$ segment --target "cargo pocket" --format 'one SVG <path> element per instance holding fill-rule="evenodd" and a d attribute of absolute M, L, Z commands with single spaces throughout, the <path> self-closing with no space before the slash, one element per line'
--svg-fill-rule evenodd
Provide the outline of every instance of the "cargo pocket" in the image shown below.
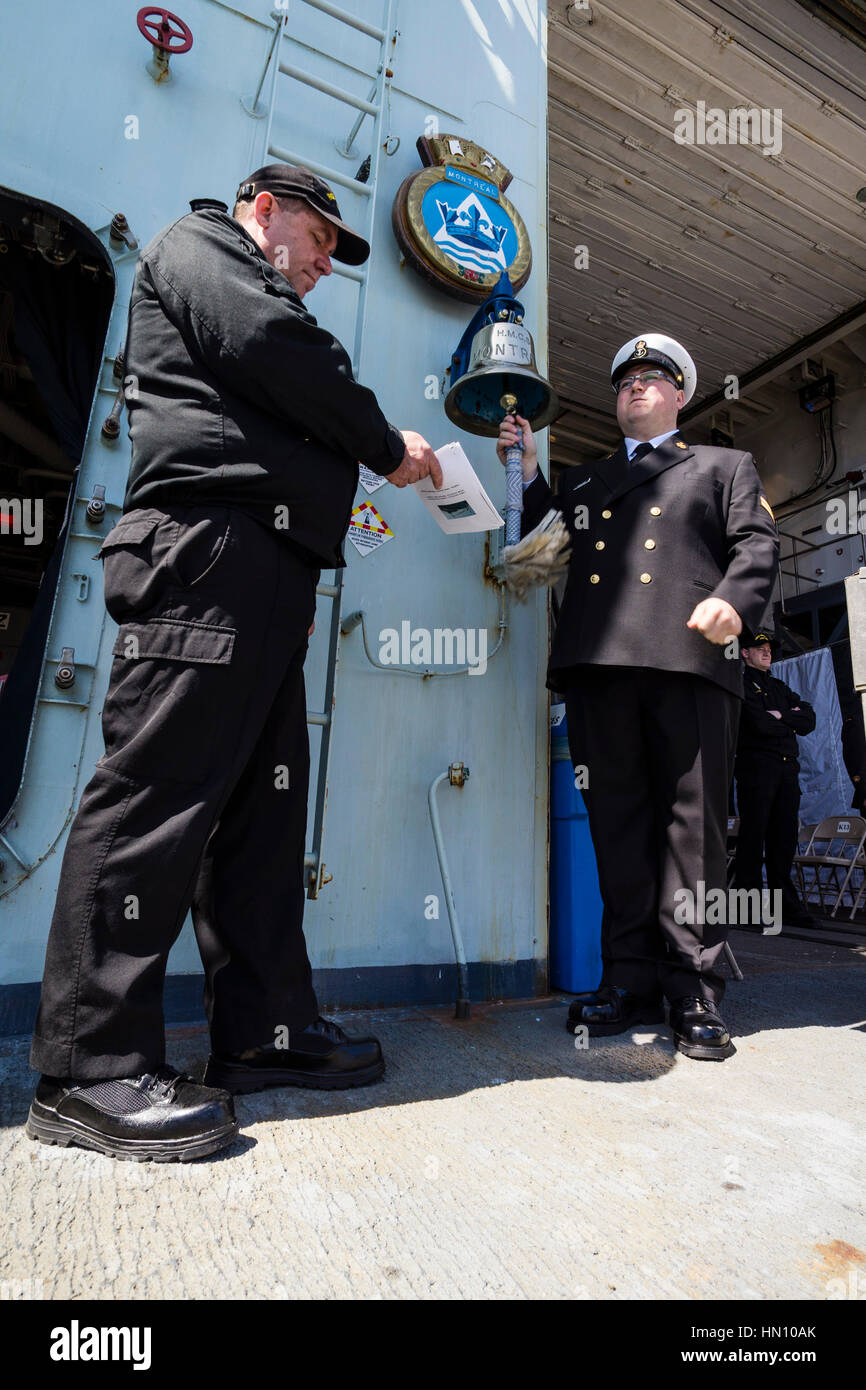
<path fill-rule="evenodd" d="M 118 623 L 137 613 L 142 613 L 154 607 L 168 587 L 169 577 L 159 562 L 160 558 L 172 545 L 178 530 L 178 524 L 173 518 L 157 510 L 142 509 L 123 516 L 102 542 L 97 556 L 103 561 L 105 605 L 110 615 Z M 157 531 L 162 533 L 157 544 Z"/>
<path fill-rule="evenodd" d="M 122 517 L 105 537 L 97 554 L 100 559 L 107 550 L 131 544 L 135 545 L 147 538 L 164 518 L 163 514 L 151 512 L 142 514 L 132 513 Z"/>
<path fill-rule="evenodd" d="M 219 774 L 222 759 L 231 759 L 232 748 L 226 746 L 225 727 L 237 686 L 230 669 L 237 633 L 237 629 L 188 620 L 157 618 L 144 622 L 127 622 L 120 626 L 113 650 L 114 658 L 102 719 L 106 751 L 99 765 L 140 781 L 195 785 Z"/>

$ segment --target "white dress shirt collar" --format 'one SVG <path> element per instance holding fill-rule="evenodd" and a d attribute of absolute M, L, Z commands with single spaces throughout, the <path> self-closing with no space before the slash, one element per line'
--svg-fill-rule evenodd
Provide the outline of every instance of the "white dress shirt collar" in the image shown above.
<path fill-rule="evenodd" d="M 630 437 L 625 437 L 624 441 L 630 461 L 635 451 L 643 441 L 638 440 Z M 676 427 L 674 429 L 653 438 L 649 441 L 654 449 L 656 448 L 663 442 L 679 431 Z"/>

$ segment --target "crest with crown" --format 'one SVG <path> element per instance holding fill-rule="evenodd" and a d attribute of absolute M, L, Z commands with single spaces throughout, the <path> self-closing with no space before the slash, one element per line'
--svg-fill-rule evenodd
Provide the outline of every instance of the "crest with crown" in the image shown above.
<path fill-rule="evenodd" d="M 488 297 L 503 271 L 508 274 L 516 290 L 527 281 L 531 268 L 531 245 L 523 219 L 504 194 L 513 177 L 507 167 L 488 150 L 462 135 L 442 134 L 419 137 L 417 147 L 424 167 L 407 178 L 398 191 L 392 210 L 392 229 L 407 262 L 426 279 L 455 297 L 478 303 Z"/>

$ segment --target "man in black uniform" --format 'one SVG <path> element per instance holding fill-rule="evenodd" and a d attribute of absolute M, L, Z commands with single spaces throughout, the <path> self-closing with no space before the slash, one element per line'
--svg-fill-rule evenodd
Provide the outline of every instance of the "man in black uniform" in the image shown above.
<path fill-rule="evenodd" d="M 585 1026 L 591 1036 L 621 1033 L 636 1022 L 660 1022 L 666 995 L 678 1049 L 691 1057 L 722 1060 L 734 1050 L 718 1010 L 725 984 L 719 966 L 727 928 L 702 909 L 708 893 L 726 885 L 726 821 L 742 683 L 736 637 L 744 623 L 760 623 L 773 586 L 778 541 L 774 522 L 750 454 L 688 443 L 676 430 L 677 415 L 697 384 L 694 363 L 681 344 L 663 335 L 645 334 L 626 343 L 614 359 L 611 376 L 624 443 L 608 458 L 563 471 L 555 500 L 538 470 L 532 432 L 521 416 L 502 422 L 499 455 L 522 431 L 524 447 L 524 532 L 536 525 L 552 504 L 560 508 L 571 534 L 572 556 L 548 670 L 548 687 L 565 692 L 571 759 L 587 769 L 586 801 L 603 902 L 601 987 L 572 1001 L 568 1029 Z"/>
<path fill-rule="evenodd" d="M 355 382 L 347 353 L 301 303 L 335 258 L 356 266 L 369 256 L 369 244 L 343 223 L 332 189 L 305 168 L 273 164 L 252 174 L 239 189 L 233 216 L 216 200 L 200 200 L 141 251 L 131 298 L 125 361 L 132 459 L 122 518 L 102 543 L 106 607 L 120 625 L 102 718 L 105 748 L 69 833 L 49 941 L 31 1062 L 42 1074 L 27 1124 L 32 1137 L 138 1158 L 189 1159 L 219 1150 L 237 1133 L 230 1093 L 281 1083 L 340 1088 L 375 1081 L 385 1069 L 377 1039 L 352 1037 L 319 1016 L 302 929 L 303 869 L 309 762 L 303 669 L 321 567 L 340 566 L 361 461 L 399 487 L 428 475 L 441 487 L 441 468 L 424 438 L 390 426 L 371 391 Z M 162 992 L 166 959 L 190 906 L 204 967 L 212 1052 L 202 1087 L 165 1067 Z"/>
<path fill-rule="evenodd" d="M 768 674 L 772 659 L 772 637 L 760 630 L 748 645 L 741 648 L 744 663 L 744 703 L 741 715 L 735 765 L 738 816 L 740 821 L 735 860 L 736 883 L 739 888 L 762 889 L 762 865 L 765 859 L 768 890 L 781 892 L 782 918 L 785 925 L 813 925 L 814 919 L 801 902 L 791 878 L 792 861 L 796 851 L 800 800 L 798 747 L 797 738 L 815 730 L 816 720 L 813 708 L 783 682 Z"/>

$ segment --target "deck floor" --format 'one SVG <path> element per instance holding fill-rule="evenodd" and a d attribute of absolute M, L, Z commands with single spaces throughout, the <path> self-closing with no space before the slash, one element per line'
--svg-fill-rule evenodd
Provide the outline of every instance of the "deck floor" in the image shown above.
<path fill-rule="evenodd" d="M 243 1135 L 222 1156 L 186 1165 L 136 1164 L 30 1142 L 22 1129 L 35 1077 L 27 1069 L 27 1038 L 0 1043 L 0 1200 L 5 1217 L 0 1258 L 0 1289 L 6 1298 L 359 1299 L 815 1299 L 866 1296 L 866 1245 L 863 1069 L 866 1046 L 866 947 L 734 934 L 731 940 L 747 979 L 729 987 L 725 1010 L 738 1051 L 723 1064 L 690 1061 L 674 1052 L 669 1028 L 643 1029 L 578 1050 L 564 1028 L 567 997 L 474 1008 L 471 1020 L 457 1023 L 448 1011 L 410 1008 L 341 1016 L 348 1027 L 374 1026 L 387 1052 L 387 1078 L 375 1087 L 341 1093 L 275 1090 L 237 1100 Z M 200 1075 L 208 1045 L 202 1028 L 173 1028 L 168 1059 Z"/>

